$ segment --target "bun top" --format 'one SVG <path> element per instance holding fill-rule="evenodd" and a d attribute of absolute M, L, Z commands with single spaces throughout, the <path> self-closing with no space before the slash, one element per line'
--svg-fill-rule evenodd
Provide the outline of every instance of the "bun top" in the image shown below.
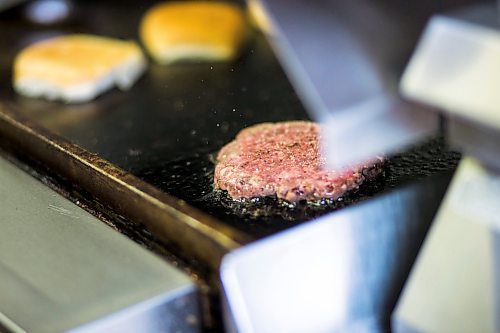
<path fill-rule="evenodd" d="M 142 53 L 136 42 L 83 34 L 76 34 L 52 38 L 38 42 L 23 49 L 16 58 L 14 66 L 14 80 L 24 77 L 28 77 L 32 79 L 39 79 L 59 85 L 70 85 L 93 80 L 98 77 L 108 74 L 113 67 L 124 62 L 135 60 L 142 57 Z"/>
<path fill-rule="evenodd" d="M 185 1 L 181 2 L 171 2 L 161 3 L 151 8 L 145 15 L 141 23 L 140 30 L 141 39 L 152 55 L 160 62 L 165 62 L 165 57 L 169 57 L 169 51 L 176 47 L 184 47 L 184 56 L 189 57 L 190 53 L 203 52 L 203 47 L 210 48 L 217 48 L 218 52 L 215 56 L 226 57 L 231 57 L 235 56 L 239 48 L 244 41 L 247 34 L 246 16 L 243 10 L 236 5 L 227 2 L 209 1 Z"/>

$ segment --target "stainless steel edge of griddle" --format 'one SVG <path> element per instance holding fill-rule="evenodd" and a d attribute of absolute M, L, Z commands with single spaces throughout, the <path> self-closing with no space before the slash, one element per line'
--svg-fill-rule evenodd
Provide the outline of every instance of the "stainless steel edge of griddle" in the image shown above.
<path fill-rule="evenodd" d="M 395 152 L 437 131 L 438 127 L 438 116 L 425 110 L 421 106 L 399 97 L 398 81 L 416 43 L 420 32 L 431 15 L 452 6 L 452 2 L 391 2 L 335 0 L 318 0 L 305 2 L 300 0 L 255 0 L 250 2 L 253 8 L 259 5 L 259 13 L 264 13 L 268 38 L 290 80 L 312 118 L 323 123 L 325 130 L 325 152 L 330 165 L 335 167 L 358 163 L 377 155 Z"/>
<path fill-rule="evenodd" d="M 34 123 L 13 109 L 8 109 L 6 105 L 0 103 L 0 125 L 1 137 L 14 146 L 21 155 L 28 155 L 29 159 L 43 162 L 49 171 L 59 173 L 68 180 L 83 188 L 96 199 L 106 203 L 118 214 L 126 216 L 132 220 L 143 224 L 154 233 L 156 237 L 168 242 L 172 241 L 182 248 L 184 253 L 202 260 L 210 269 L 216 270 L 224 253 L 249 241 L 249 237 L 188 205 L 184 202 L 165 193 L 91 152 Z"/>
<path fill-rule="evenodd" d="M 466 155 L 461 162 L 438 213 L 437 217 L 404 289 L 392 318 L 392 327 L 395 332 L 496 332 L 500 331 L 498 290 L 500 283 L 499 240 L 500 228 L 500 147 L 497 142 L 500 135 L 500 96 L 497 92 L 500 80 L 497 74 L 500 67 L 500 25 L 498 7 L 492 3 L 469 7 L 459 11 L 432 17 L 402 78 L 401 91 L 407 98 L 439 108 L 445 114 L 448 124 L 448 140 Z"/>
<path fill-rule="evenodd" d="M 73 332 L 77 333 L 100 332 L 200 332 L 201 324 L 196 286 L 187 275 L 115 231 L 6 160 L 0 157 L 0 332 Z"/>
<path fill-rule="evenodd" d="M 298 332 L 387 332 L 392 311 L 421 244 L 447 187 L 451 174 L 439 175 L 395 189 L 390 192 L 307 223 L 232 251 L 224 257 L 221 266 L 221 276 L 225 309 L 224 313 L 227 332 L 251 333 Z"/>

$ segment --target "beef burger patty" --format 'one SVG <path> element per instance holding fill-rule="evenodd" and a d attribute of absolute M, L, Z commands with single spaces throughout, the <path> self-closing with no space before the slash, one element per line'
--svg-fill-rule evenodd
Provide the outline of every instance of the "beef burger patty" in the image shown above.
<path fill-rule="evenodd" d="M 235 140 L 223 147 L 218 154 L 214 175 L 214 182 L 215 188 L 226 190 L 232 198 L 237 199 L 276 195 L 280 199 L 292 202 L 303 200 L 314 201 L 325 199 L 337 199 L 348 191 L 355 189 L 366 179 L 373 178 L 382 172 L 382 158 L 376 158 L 369 163 L 340 171 L 325 170 L 325 159 L 320 152 L 320 140 L 319 125 L 313 122 L 301 121 L 289 121 L 276 123 L 263 123 L 246 128 L 239 132 Z"/>

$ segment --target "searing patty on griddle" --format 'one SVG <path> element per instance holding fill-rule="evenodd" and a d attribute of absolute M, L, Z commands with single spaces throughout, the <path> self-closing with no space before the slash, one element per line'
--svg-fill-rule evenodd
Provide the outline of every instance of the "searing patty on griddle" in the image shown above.
<path fill-rule="evenodd" d="M 341 171 L 329 170 L 325 169 L 325 160 L 320 151 L 320 134 L 319 127 L 316 123 L 304 121 L 288 121 L 290 122 L 268 123 L 259 124 L 244 129 L 237 135 L 235 140 L 223 147 L 218 154 L 214 175 L 214 187 L 227 191 L 232 198 L 237 199 L 270 196 L 292 202 L 304 200 L 313 201 L 324 199 L 337 199 L 348 191 L 358 188 L 362 182 L 378 175 L 382 170 L 383 158 L 376 158 L 368 163 Z"/>

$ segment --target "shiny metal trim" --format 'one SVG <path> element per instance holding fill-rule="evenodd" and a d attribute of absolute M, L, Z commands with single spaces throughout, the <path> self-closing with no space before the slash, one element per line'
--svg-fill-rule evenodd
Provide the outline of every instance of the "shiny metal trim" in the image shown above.
<path fill-rule="evenodd" d="M 172 197 L 148 184 L 92 153 L 38 126 L 4 104 L 0 104 L 0 135 L 14 145 L 19 153 L 44 164 L 57 173 L 62 175 L 111 207 L 115 212 L 144 225 L 159 238 L 176 244 L 185 256 L 194 256 L 208 265 L 210 269 L 216 271 L 224 254 L 251 241 L 249 237 L 188 205 L 183 201 Z"/>

